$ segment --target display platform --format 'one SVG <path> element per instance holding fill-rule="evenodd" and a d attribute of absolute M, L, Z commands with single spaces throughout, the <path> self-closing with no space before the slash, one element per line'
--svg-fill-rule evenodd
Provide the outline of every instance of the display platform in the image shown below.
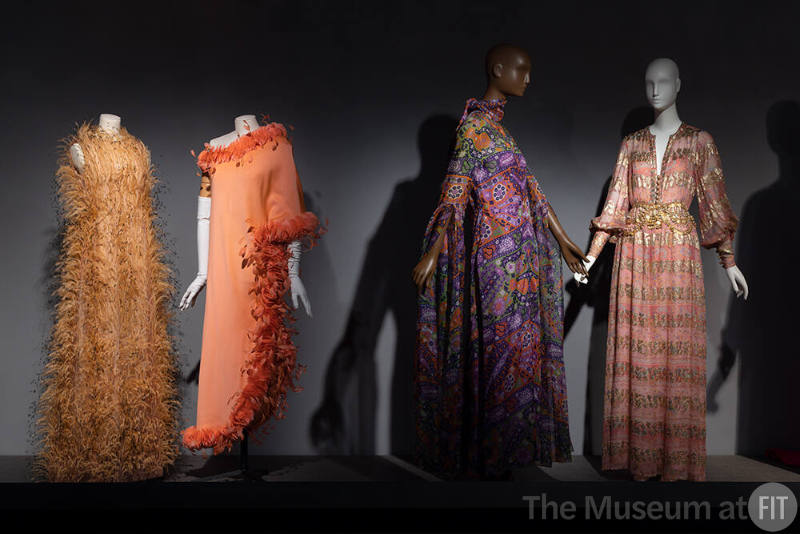
<path fill-rule="evenodd" d="M 511 482 L 444 482 L 395 456 L 259 456 L 250 458 L 251 477 L 241 477 L 237 455 L 204 458 L 200 455 L 182 457 L 173 472 L 162 479 L 130 484 L 54 484 L 30 482 L 31 457 L 0 457 L 3 516 L 57 521 L 59 525 L 84 525 L 88 516 L 106 526 L 102 531 L 151 532 L 181 531 L 222 532 L 331 530 L 345 532 L 448 530 L 454 532 L 488 530 L 496 532 L 591 531 L 620 532 L 661 531 L 690 531 L 747 532 L 755 528 L 746 515 L 748 497 L 764 482 L 780 482 L 800 492 L 800 473 L 759 460 L 736 455 L 708 456 L 707 482 L 632 482 L 626 473 L 601 473 L 598 458 L 577 456 L 571 464 L 558 464 L 550 468 L 530 468 L 517 472 Z M 636 502 L 661 503 L 679 518 L 636 519 Z"/>

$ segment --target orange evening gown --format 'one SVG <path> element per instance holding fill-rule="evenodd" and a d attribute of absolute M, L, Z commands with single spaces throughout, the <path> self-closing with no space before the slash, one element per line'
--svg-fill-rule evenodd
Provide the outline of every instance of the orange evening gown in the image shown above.
<path fill-rule="evenodd" d="M 289 286 L 287 245 L 296 239 L 312 243 L 318 235 L 319 222 L 314 214 L 305 210 L 300 182 L 294 165 L 292 146 L 282 125 L 271 123 L 241 137 L 226 147 L 207 147 L 198 157 L 198 167 L 211 180 L 212 204 L 210 219 L 209 260 L 196 425 L 183 431 L 183 444 L 190 449 L 213 448 L 215 454 L 230 449 L 234 441 L 241 439 L 243 430 L 253 430 L 269 419 L 284 417 L 287 390 L 299 391 L 294 382 L 304 369 L 296 363 L 296 349 L 291 340 L 293 330 L 286 324 L 293 319 L 284 297 Z"/>

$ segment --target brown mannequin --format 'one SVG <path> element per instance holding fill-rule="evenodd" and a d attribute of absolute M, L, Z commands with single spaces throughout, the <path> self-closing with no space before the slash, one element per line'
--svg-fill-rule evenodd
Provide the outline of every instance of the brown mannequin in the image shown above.
<path fill-rule="evenodd" d="M 531 61 L 529 55 L 521 48 L 511 45 L 499 45 L 492 48 L 487 55 L 486 66 L 488 83 L 483 98 L 487 100 L 501 99 L 511 96 L 523 96 L 530 80 Z M 559 244 L 564 259 L 573 273 L 587 274 L 581 261 L 586 259 L 581 249 L 567 235 L 560 223 L 553 209 L 548 211 L 547 224 L 551 232 Z M 443 245 L 444 232 L 442 232 L 429 251 L 414 268 L 412 275 L 418 290 L 422 290 L 434 274 L 437 260 Z"/>

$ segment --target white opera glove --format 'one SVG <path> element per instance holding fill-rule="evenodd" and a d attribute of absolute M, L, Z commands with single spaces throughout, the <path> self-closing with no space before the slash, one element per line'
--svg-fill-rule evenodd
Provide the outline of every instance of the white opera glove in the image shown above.
<path fill-rule="evenodd" d="M 299 276 L 299 269 L 301 253 L 301 241 L 293 241 L 287 247 L 290 252 L 290 256 L 288 260 L 288 276 L 290 281 L 292 302 L 295 309 L 299 307 L 298 299 L 301 301 L 308 316 L 312 317 L 311 307 L 306 290 Z"/>
<path fill-rule="evenodd" d="M 590 255 L 586 255 L 586 258 L 590 261 L 583 261 L 584 267 L 588 274 L 590 268 L 596 262 L 596 257 Z M 585 284 L 588 283 L 588 277 L 580 273 L 573 273 L 574 278 L 579 284 L 581 283 Z"/>
<path fill-rule="evenodd" d="M 211 197 L 198 197 L 197 227 L 198 273 L 187 289 L 182 298 L 179 306 L 181 310 L 185 310 L 194 305 L 197 297 L 200 292 L 205 286 L 207 281 L 208 267 L 209 239 L 209 223 L 211 204 Z"/>
<path fill-rule="evenodd" d="M 734 265 L 725 269 L 733 290 L 737 297 L 744 296 L 744 300 L 747 300 L 749 292 L 745 277 L 738 267 Z"/>

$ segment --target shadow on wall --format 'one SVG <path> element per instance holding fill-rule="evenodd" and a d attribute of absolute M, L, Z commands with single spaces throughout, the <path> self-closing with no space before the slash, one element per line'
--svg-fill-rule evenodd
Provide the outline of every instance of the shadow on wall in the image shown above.
<path fill-rule="evenodd" d="M 447 115 L 435 115 L 426 119 L 420 126 L 417 139 L 421 162 L 420 175 L 397 185 L 379 226 L 370 240 L 345 330 L 330 359 L 327 367 L 321 404 L 312 416 L 310 427 L 311 442 L 318 452 L 328 454 L 375 454 L 376 407 L 377 397 L 375 352 L 380 330 L 388 314 L 392 314 L 396 325 L 396 336 L 391 387 L 390 428 L 390 449 L 393 454 L 408 455 L 412 452 L 414 440 L 413 357 L 415 348 L 416 296 L 411 276 L 412 270 L 419 258 L 423 235 L 429 218 L 437 203 L 458 121 Z"/>
<path fill-rule="evenodd" d="M 602 451 L 602 425 L 603 417 L 605 361 L 609 305 L 615 245 L 609 241 L 591 268 L 588 284 L 578 284 L 571 276 L 564 289 L 571 296 L 565 309 L 564 335 L 566 339 L 583 306 L 588 306 L 594 309 L 589 345 L 583 451 L 584 455 L 600 455 Z M 652 108 L 644 106 L 631 109 L 626 115 L 620 130 L 620 139 L 653 123 L 654 118 Z M 599 197 L 595 217 L 599 216 L 604 206 L 611 179 L 610 175 L 605 181 Z M 591 236 L 587 249 L 591 243 Z"/>
<path fill-rule="evenodd" d="M 796 314 L 786 308 L 800 303 L 800 288 L 792 271 L 800 264 L 800 252 L 796 237 L 797 227 L 795 214 L 800 204 L 800 104 L 795 101 L 781 101 L 771 106 L 766 117 L 767 142 L 778 158 L 779 174 L 777 181 L 752 195 L 745 204 L 737 236 L 736 262 L 746 277 L 749 289 L 748 301 L 731 296 L 717 367 L 708 383 L 708 412 L 718 410 L 716 395 L 728 376 L 737 356 L 740 362 L 736 449 L 739 454 L 762 456 L 771 448 L 800 450 L 800 390 L 795 386 L 800 373 L 797 343 Z"/>

